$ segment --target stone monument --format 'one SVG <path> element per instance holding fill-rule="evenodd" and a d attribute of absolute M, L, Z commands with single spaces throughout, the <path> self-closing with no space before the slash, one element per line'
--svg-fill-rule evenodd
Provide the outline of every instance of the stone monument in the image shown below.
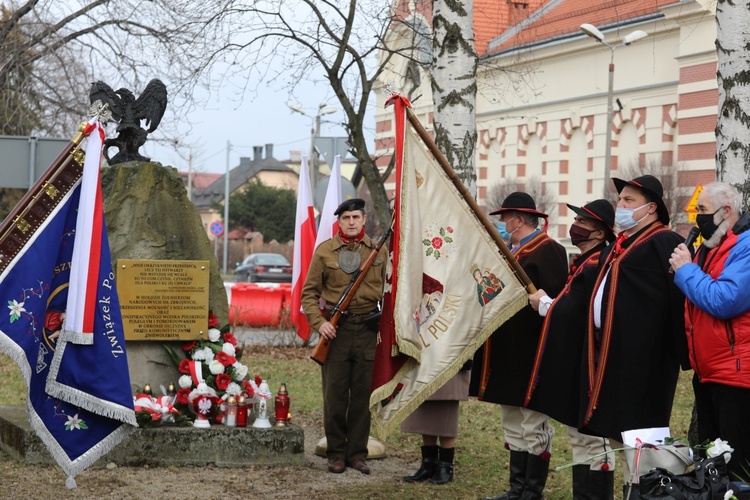
<path fill-rule="evenodd" d="M 211 249 L 209 240 L 195 207 L 189 200 L 181 178 L 175 168 L 163 166 L 156 162 L 126 162 L 102 169 L 101 180 L 104 209 L 114 269 L 118 259 L 183 260 L 206 260 L 210 261 L 209 294 L 209 308 L 218 317 L 221 326 L 228 322 L 228 302 L 219 267 Z M 131 382 L 134 389 L 142 388 L 146 382 L 156 389 L 162 384 L 166 387 L 171 383 L 176 383 L 179 375 L 161 341 L 128 341 L 126 345 L 129 363 Z M 175 352 L 181 352 L 180 342 L 170 342 Z"/>

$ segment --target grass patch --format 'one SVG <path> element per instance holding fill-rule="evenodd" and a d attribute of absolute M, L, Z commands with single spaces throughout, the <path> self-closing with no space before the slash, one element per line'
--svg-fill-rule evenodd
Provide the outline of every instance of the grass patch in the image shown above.
<path fill-rule="evenodd" d="M 504 442 L 500 420 L 499 406 L 471 400 L 461 404 L 460 430 L 456 445 L 456 475 L 453 483 L 439 487 L 440 498 L 472 498 L 497 495 L 508 488 L 508 464 L 509 454 L 503 447 Z M 294 423 L 303 427 L 322 429 L 322 398 L 320 368 L 309 358 L 310 348 L 255 346 L 248 346 L 242 360 L 249 366 L 251 373 L 257 373 L 268 380 L 274 395 L 281 381 L 286 383 L 291 397 L 291 411 Z M 392 484 L 367 484 L 331 487 L 328 493 L 338 498 L 435 498 L 437 487 L 426 485 L 410 485 L 406 491 L 404 483 L 396 482 Z M 566 428 L 555 423 L 556 436 L 554 440 L 550 474 L 545 495 L 550 500 L 571 498 L 571 471 L 567 469 L 556 473 L 551 469 L 571 462 L 571 450 Z M 24 404 L 26 388 L 18 368 L 8 357 L 0 353 L 0 405 Z M 691 383 L 692 372 L 682 372 L 674 404 L 671 426 L 673 436 L 687 437 L 693 400 Z M 416 463 L 419 458 L 420 437 L 396 431 L 386 440 L 389 456 L 401 457 Z M 621 491 L 622 477 L 617 467 L 615 491 Z M 414 471 L 406 470 L 405 475 Z"/>

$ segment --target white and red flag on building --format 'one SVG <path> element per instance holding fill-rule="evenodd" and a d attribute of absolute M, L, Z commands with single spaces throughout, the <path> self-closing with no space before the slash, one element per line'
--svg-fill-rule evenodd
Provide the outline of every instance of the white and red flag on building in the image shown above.
<path fill-rule="evenodd" d="M 300 169 L 295 225 L 292 288 L 291 319 L 297 330 L 297 335 L 305 341 L 309 339 L 311 329 L 301 309 L 301 293 L 307 276 L 315 246 L 316 236 L 315 218 L 307 158 L 303 156 Z"/>
<path fill-rule="evenodd" d="M 342 201 L 341 166 L 341 156 L 335 155 L 333 163 L 321 215 L 315 246 L 316 248 L 323 242 L 333 237 L 339 232 L 339 228 L 337 218 L 334 213 Z"/>
<path fill-rule="evenodd" d="M 380 336 L 376 354 L 370 405 L 376 430 L 381 434 L 388 434 L 409 414 L 460 370 L 462 366 L 494 331 L 528 302 L 526 291 L 503 258 L 495 241 L 488 231 L 489 221 L 480 219 L 406 119 L 408 100 L 395 94 L 388 103 L 394 104 L 396 119 L 396 184 L 393 234 L 390 240 L 390 259 L 384 292 Z"/>

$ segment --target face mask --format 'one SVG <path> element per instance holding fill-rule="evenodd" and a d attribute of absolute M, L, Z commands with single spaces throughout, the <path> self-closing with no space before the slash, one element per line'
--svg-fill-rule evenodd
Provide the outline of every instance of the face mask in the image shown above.
<path fill-rule="evenodd" d="M 519 228 L 508 233 L 506 222 L 502 221 L 499 221 L 496 223 L 496 227 L 500 236 L 503 240 L 507 242 L 511 239 L 511 235 Z"/>
<path fill-rule="evenodd" d="M 700 230 L 702 237 L 707 240 L 711 238 L 717 229 L 719 225 L 715 223 L 715 215 L 722 209 L 720 208 L 712 214 L 696 214 L 696 223 Z"/>
<path fill-rule="evenodd" d="M 648 212 L 641 218 L 637 220 L 634 219 L 634 213 L 639 210 L 649 205 L 651 203 L 647 203 L 634 209 L 617 207 L 615 215 L 615 222 L 618 227 L 623 230 L 627 230 L 637 226 L 637 224 L 648 216 Z"/>
<path fill-rule="evenodd" d="M 591 234 L 595 230 L 590 230 L 574 224 L 570 226 L 569 234 L 571 239 L 571 243 L 576 246 L 590 239 Z"/>

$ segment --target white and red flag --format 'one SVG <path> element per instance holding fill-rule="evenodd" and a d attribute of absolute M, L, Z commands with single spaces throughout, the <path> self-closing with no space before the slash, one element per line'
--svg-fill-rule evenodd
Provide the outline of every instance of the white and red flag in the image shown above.
<path fill-rule="evenodd" d="M 396 126 L 396 184 L 393 234 L 390 240 L 389 264 L 384 292 L 379 342 L 377 347 L 370 404 L 376 430 L 381 434 L 387 434 L 424 401 L 459 371 L 462 366 L 497 328 L 527 303 L 527 293 L 503 258 L 497 245 L 486 229 L 490 222 L 480 219 L 406 119 L 408 100 L 395 94 L 388 103 L 395 104 Z"/>
<path fill-rule="evenodd" d="M 292 288 L 291 319 L 296 328 L 298 336 L 306 341 L 309 337 L 311 329 L 301 309 L 301 293 L 307 276 L 315 246 L 316 237 L 315 218 L 307 158 L 303 156 L 300 169 L 295 225 Z"/>
<path fill-rule="evenodd" d="M 337 154 L 334 159 L 323 207 L 321 213 L 321 217 L 316 240 L 315 249 L 323 242 L 335 236 L 339 231 L 339 227 L 337 221 L 337 217 L 333 214 L 342 202 L 341 169 L 341 158 Z"/>

